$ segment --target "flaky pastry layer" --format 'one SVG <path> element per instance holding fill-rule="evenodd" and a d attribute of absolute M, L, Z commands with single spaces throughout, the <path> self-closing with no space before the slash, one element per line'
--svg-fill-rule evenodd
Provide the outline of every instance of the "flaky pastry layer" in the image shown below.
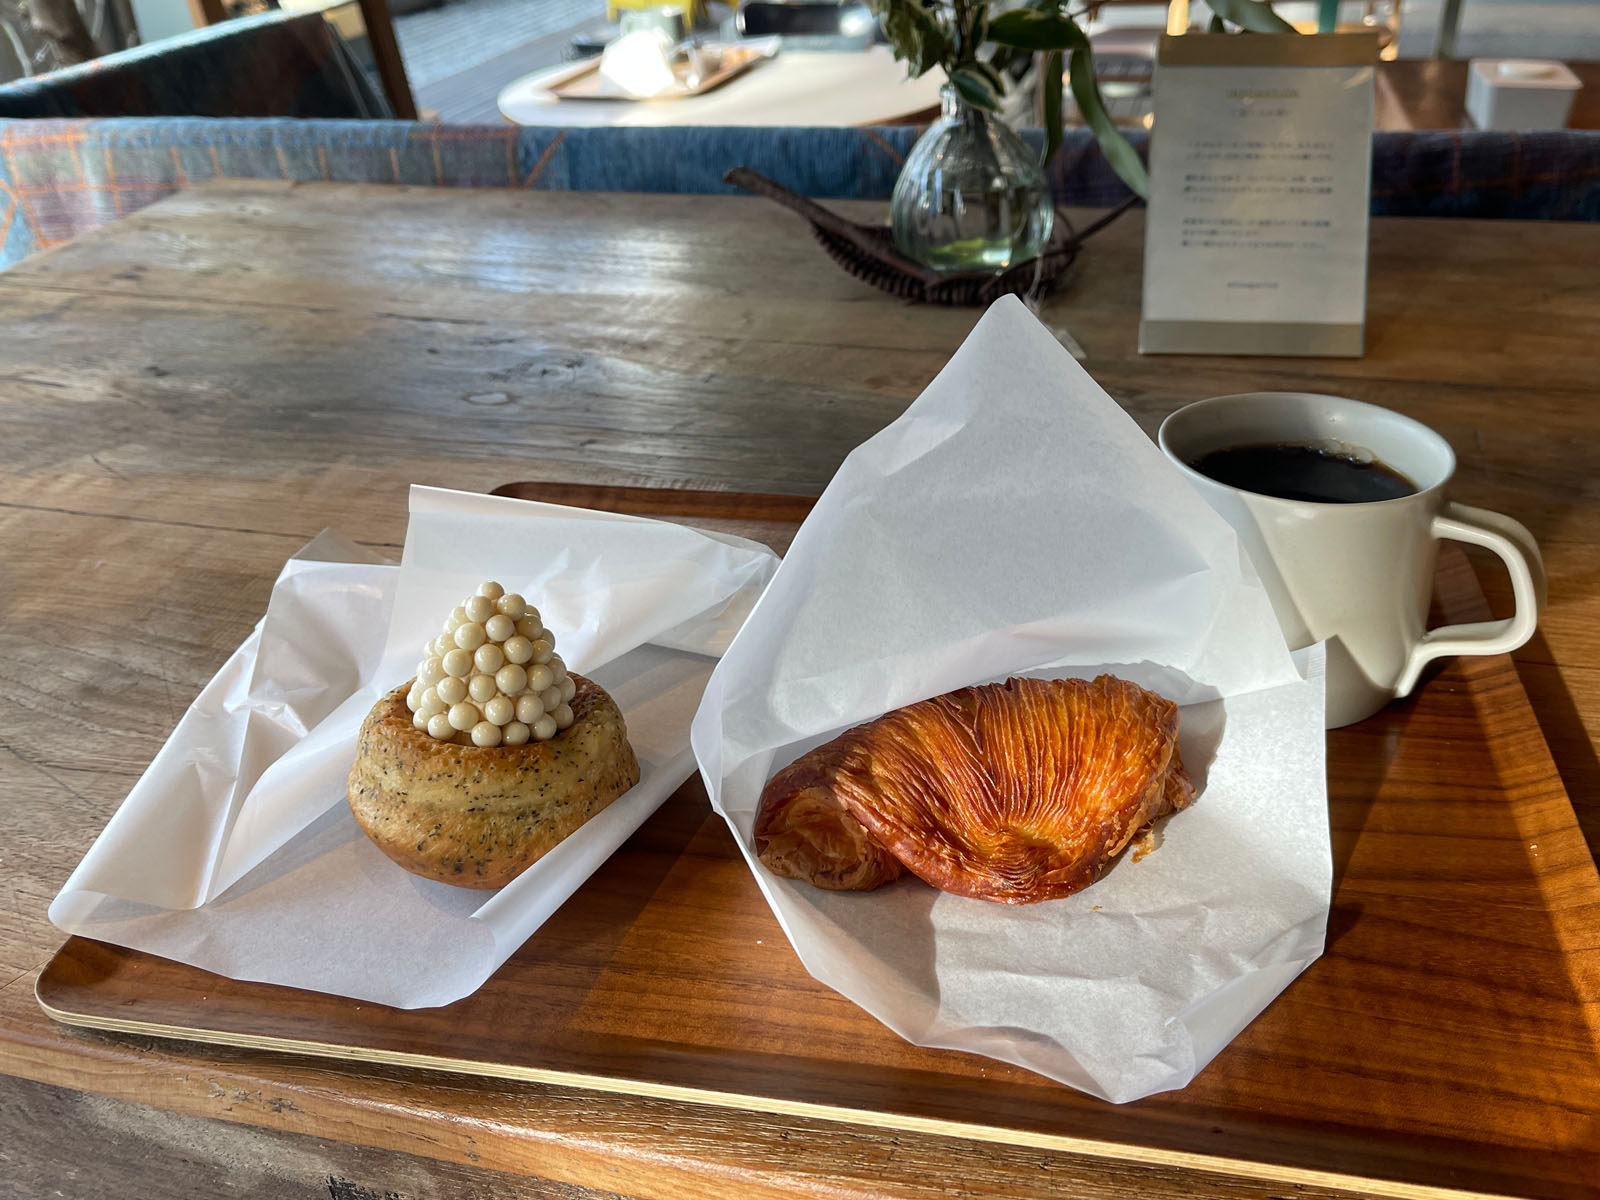
<path fill-rule="evenodd" d="M 755 829 L 758 856 L 774 873 L 835 890 L 867 890 L 891 882 L 907 869 L 941 890 L 1003 903 L 1022 904 L 1068 896 L 1095 881 L 1143 827 L 1193 802 L 1194 790 L 1177 750 L 1177 705 L 1129 682 L 1105 674 L 1093 681 L 1012 679 L 1000 684 L 966 688 L 892 711 L 804 755 L 774 776 L 764 791 Z"/>

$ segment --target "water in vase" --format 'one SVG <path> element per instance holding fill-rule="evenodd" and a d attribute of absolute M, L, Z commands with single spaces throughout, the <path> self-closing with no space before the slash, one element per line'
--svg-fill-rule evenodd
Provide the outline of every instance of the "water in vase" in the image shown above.
<path fill-rule="evenodd" d="M 895 244 L 906 256 L 944 273 L 1001 271 L 1037 256 L 1049 238 L 1054 216 L 1047 183 L 1032 150 L 997 117 L 962 102 L 951 87 L 944 90 L 944 115 L 914 146 L 898 179 L 890 206 Z"/>

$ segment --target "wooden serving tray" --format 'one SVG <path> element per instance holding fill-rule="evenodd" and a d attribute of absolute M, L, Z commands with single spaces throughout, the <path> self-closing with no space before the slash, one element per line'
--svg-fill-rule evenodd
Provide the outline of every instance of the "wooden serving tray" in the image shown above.
<path fill-rule="evenodd" d="M 656 96 L 636 97 L 621 90 L 599 73 L 600 58 L 583 61 L 545 86 L 548 94 L 564 100 L 657 102 L 681 99 L 705 94 L 725 84 L 756 65 L 772 57 L 776 47 L 767 40 L 759 45 L 742 45 L 735 43 L 709 43 L 706 48 L 718 54 L 718 66 L 693 86 L 681 81 L 674 87 Z"/>
<path fill-rule="evenodd" d="M 697 778 L 686 785 L 474 995 L 446 1008 L 406 1012 L 308 992 L 230 981 L 177 963 L 73 937 L 39 977 L 38 1000 L 56 1020 L 99 1029 L 547 1082 L 986 1139 L 1271 1179 L 1286 1187 L 1336 1187 L 1373 1195 L 1595 1196 L 1600 1188 L 1600 882 L 1511 660 L 1506 656 L 1454 661 L 1409 700 L 1328 739 L 1335 884 L 1327 952 L 1184 1090 L 1117 1107 L 988 1058 L 912 1047 L 802 970 Z M 792 497 L 512 484 L 506 494 L 686 520 L 786 544 L 811 501 Z M 1439 618 L 1483 620 L 1488 610 L 1465 556 L 1446 547 L 1438 582 Z"/>

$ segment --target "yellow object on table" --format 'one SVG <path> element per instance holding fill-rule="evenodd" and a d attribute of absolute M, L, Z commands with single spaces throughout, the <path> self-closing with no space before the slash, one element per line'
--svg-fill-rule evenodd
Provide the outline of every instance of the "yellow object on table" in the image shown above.
<path fill-rule="evenodd" d="M 698 23 L 708 23 L 708 13 L 705 0 L 606 0 L 606 19 L 611 22 L 617 21 L 621 9 L 644 10 L 665 8 L 683 12 L 688 26 L 692 28 Z"/>

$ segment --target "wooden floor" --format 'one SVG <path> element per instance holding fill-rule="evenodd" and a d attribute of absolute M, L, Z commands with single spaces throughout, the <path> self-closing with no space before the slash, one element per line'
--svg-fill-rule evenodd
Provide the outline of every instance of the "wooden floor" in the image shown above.
<path fill-rule="evenodd" d="M 503 51 L 525 44 L 606 13 L 606 0 L 392 0 L 405 10 L 394 16 L 394 26 L 411 81 L 416 86 L 426 86 L 474 66 Z"/>
<path fill-rule="evenodd" d="M 580 33 L 603 29 L 606 24 L 603 16 L 588 19 L 504 51 L 487 60 L 432 83 L 415 88 L 418 109 L 428 121 L 435 119 L 450 124 L 501 124 L 504 120 L 495 102 L 502 89 L 522 76 L 557 65 L 564 61 L 574 36 Z"/>

